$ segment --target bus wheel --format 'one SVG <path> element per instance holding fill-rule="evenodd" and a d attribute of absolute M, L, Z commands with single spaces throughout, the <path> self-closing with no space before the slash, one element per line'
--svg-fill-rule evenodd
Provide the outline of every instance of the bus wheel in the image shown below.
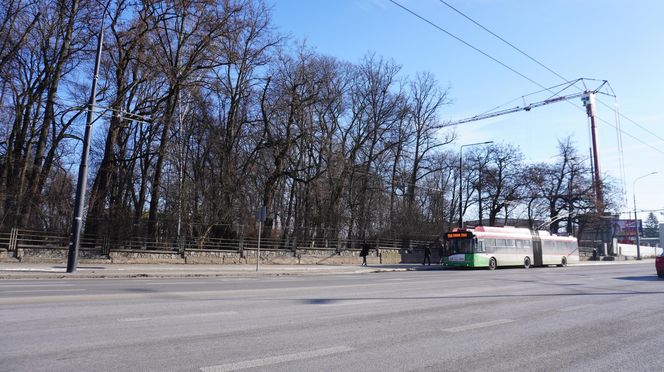
<path fill-rule="evenodd" d="M 497 266 L 497 262 L 496 262 L 495 258 L 491 257 L 489 261 L 489 267 L 488 265 L 489 270 L 495 270 Z"/>
<path fill-rule="evenodd" d="M 565 257 L 564 256 L 561 260 L 561 264 L 557 265 L 559 267 L 566 267 L 567 265 L 567 261 Z"/>
<path fill-rule="evenodd" d="M 530 258 L 528 257 L 527 256 L 524 260 L 524 268 L 527 269 L 531 266 Z"/>

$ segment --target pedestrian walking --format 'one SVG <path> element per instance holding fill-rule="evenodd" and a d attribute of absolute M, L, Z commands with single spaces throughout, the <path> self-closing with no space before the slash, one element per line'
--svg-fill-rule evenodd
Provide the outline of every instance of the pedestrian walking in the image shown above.
<path fill-rule="evenodd" d="M 367 257 L 369 253 L 370 247 L 370 246 L 367 242 L 363 242 L 361 246 L 360 256 L 362 257 L 363 261 L 361 265 L 362 266 L 367 266 Z"/>

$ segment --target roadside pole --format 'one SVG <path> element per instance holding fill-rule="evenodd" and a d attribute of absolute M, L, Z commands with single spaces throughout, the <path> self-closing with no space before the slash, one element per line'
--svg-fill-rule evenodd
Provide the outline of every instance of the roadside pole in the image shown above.
<path fill-rule="evenodd" d="M 259 224 L 258 237 L 257 247 L 256 260 L 256 270 L 258 273 L 259 269 L 260 253 L 260 248 L 263 222 L 265 221 L 266 215 L 266 209 L 264 206 L 259 208 L 257 215 L 257 219 Z"/>

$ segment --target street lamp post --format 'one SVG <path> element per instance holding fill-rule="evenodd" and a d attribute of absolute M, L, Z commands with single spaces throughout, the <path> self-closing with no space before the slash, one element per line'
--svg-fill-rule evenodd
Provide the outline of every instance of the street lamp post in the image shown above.
<path fill-rule="evenodd" d="M 640 247 L 639 225 L 638 224 L 636 204 L 636 198 L 635 193 L 636 195 L 635 185 L 637 180 L 641 179 L 654 174 L 659 173 L 655 171 L 644 175 L 637 178 L 633 181 L 633 196 L 634 218 L 634 225 L 636 241 L 637 255 L 637 260 L 641 260 Z"/>
<path fill-rule="evenodd" d="M 460 148 L 459 167 L 459 214 L 458 227 L 461 228 L 463 227 L 463 200 L 462 195 L 463 191 L 462 186 L 463 162 L 462 151 L 464 147 L 479 145 L 490 144 L 494 141 L 487 141 L 485 142 L 481 142 L 462 145 Z"/>
<path fill-rule="evenodd" d="M 73 218 L 68 253 L 67 267 L 66 269 L 67 273 L 71 273 L 75 271 L 78 263 L 78 254 L 80 242 L 80 237 L 83 219 L 84 202 L 86 189 L 91 132 L 92 130 L 93 116 L 96 100 L 96 92 L 103 44 L 104 22 L 110 1 L 106 5 L 101 21 L 100 31 L 98 36 L 94 69 L 91 91 L 88 103 L 88 110 L 86 118 L 86 124 L 84 132 L 81 160 L 79 168 Z"/>

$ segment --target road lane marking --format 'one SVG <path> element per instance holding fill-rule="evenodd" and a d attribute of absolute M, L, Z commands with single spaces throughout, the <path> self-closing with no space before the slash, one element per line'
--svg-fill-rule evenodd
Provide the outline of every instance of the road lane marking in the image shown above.
<path fill-rule="evenodd" d="M 578 305 L 561 308 L 560 311 L 567 312 L 575 311 L 584 309 L 595 305 L 593 304 L 581 304 L 583 305 Z"/>
<path fill-rule="evenodd" d="M 320 307 L 330 307 L 343 306 L 358 305 L 362 305 L 376 303 L 385 302 L 385 300 L 341 300 L 337 302 L 328 303 L 324 303 L 317 305 Z"/>
<path fill-rule="evenodd" d="M 514 322 L 514 320 L 508 319 L 500 319 L 492 321 L 477 323 L 470 324 L 466 325 L 444 329 L 442 330 L 446 332 L 452 333 L 470 330 L 481 328 L 489 327 Z"/>
<path fill-rule="evenodd" d="M 235 315 L 238 313 L 234 311 L 228 311 L 224 312 L 200 313 L 169 315 L 157 316 L 145 317 L 123 318 L 118 319 L 118 321 L 123 322 L 128 322 L 149 321 L 153 320 L 174 319 L 181 319 L 202 317 L 217 316 L 222 316 Z"/>
<path fill-rule="evenodd" d="M 67 292 L 82 291 L 86 291 L 86 289 L 82 289 L 78 288 L 79 289 L 40 289 L 24 290 L 20 290 L 2 291 L 2 293 L 33 293 L 52 292 Z"/>
<path fill-rule="evenodd" d="M 181 282 L 146 282 L 138 283 L 136 284 L 145 285 L 190 285 L 209 284 L 217 284 L 220 282 L 206 281 L 198 281 L 194 282 L 188 281 L 183 281 Z"/>
<path fill-rule="evenodd" d="M 337 346 L 339 347 L 334 347 L 303 352 L 276 356 L 233 363 L 224 364 L 199 368 L 203 372 L 221 372 L 234 371 L 251 368 L 263 367 L 275 364 L 295 361 L 320 357 L 352 351 L 355 349 L 345 346 Z"/>
<path fill-rule="evenodd" d="M 46 284 L 16 284 L 4 285 L 0 285 L 0 288 L 18 288 L 37 287 L 56 287 L 60 286 L 65 287 L 70 287 L 75 285 L 73 284 L 65 284 L 50 283 Z"/>

